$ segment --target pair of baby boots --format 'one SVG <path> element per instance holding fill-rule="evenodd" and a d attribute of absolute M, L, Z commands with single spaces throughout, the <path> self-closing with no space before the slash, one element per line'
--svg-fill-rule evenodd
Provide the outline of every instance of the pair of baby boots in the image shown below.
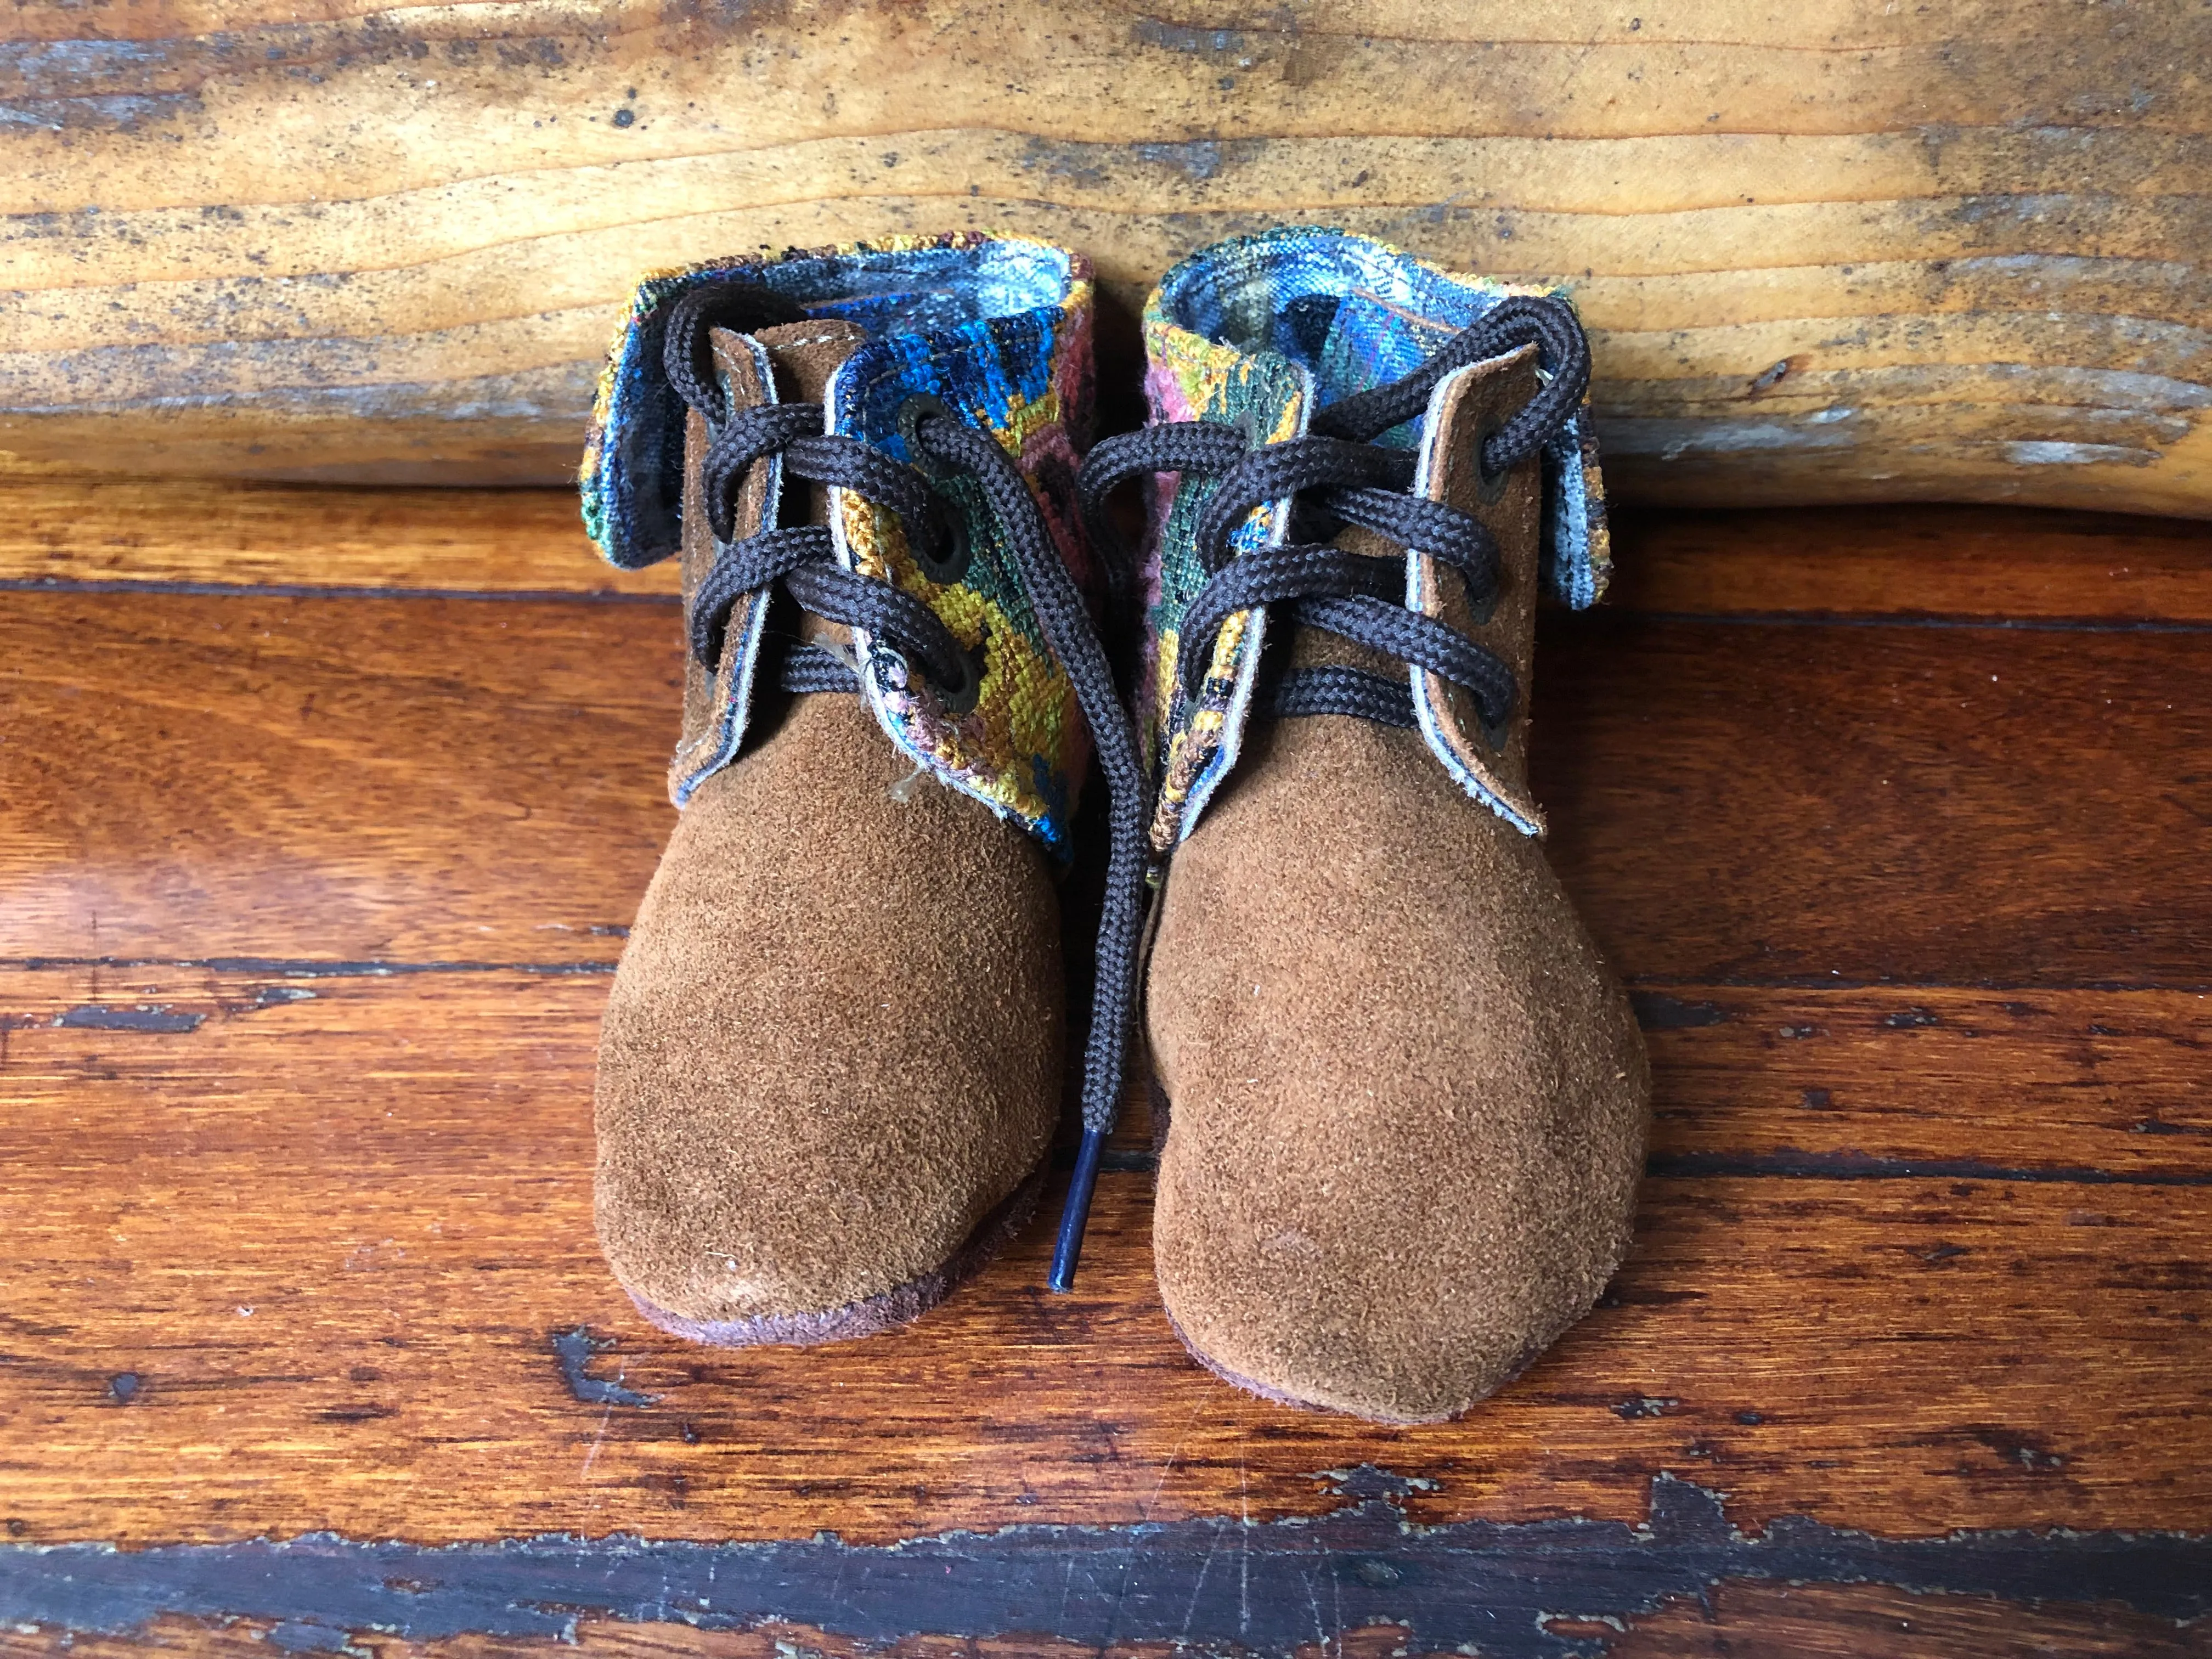
<path fill-rule="evenodd" d="M 704 265 L 644 283 L 603 380 L 582 477 L 587 526 L 617 565 L 681 558 L 690 656 L 671 793 L 682 812 L 621 958 L 599 1047 L 596 1221 L 616 1278 L 658 1326 L 712 1344 L 814 1343 L 883 1331 L 925 1312 L 1026 1223 L 1046 1185 L 1068 1067 L 1060 901 L 1087 775 L 1103 779 L 1105 855 L 1080 1062 L 1083 1126 L 1051 1276 L 1065 1289 L 1138 1027 L 1163 1125 L 1153 1243 L 1165 1310 L 1194 1357 L 1266 1397 L 1398 1423 L 1449 1418 L 1508 1380 L 1592 1304 L 1626 1251 L 1647 1116 L 1648 1070 L 1628 1004 L 1544 862 L 1525 769 L 1534 601 L 1592 602 L 1607 568 L 1582 331 L 1564 300 L 1449 274 L 1366 238 L 1291 228 L 1210 248 L 1171 270 L 1145 308 L 1151 424 L 1091 445 L 1091 283 L 1079 258 L 1036 241 L 963 234 Z M 1123 556 L 1114 497 L 1144 493 L 1146 547 Z"/>

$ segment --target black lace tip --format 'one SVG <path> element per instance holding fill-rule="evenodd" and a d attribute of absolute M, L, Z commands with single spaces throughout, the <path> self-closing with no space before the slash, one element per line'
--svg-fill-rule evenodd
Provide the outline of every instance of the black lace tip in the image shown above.
<path fill-rule="evenodd" d="M 1066 1292 L 1072 1290 L 1094 1188 L 1106 1139 L 1105 1131 L 1085 1130 L 1065 1202 L 1048 1282 L 1053 1291 Z"/>

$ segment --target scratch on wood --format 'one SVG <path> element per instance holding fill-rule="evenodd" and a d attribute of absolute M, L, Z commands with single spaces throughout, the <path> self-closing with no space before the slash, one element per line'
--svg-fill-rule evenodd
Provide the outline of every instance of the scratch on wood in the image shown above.
<path fill-rule="evenodd" d="M 1409 1649 L 1477 1647 L 1492 1659 L 1563 1659 L 1601 1651 L 1611 1638 L 1553 1631 L 1554 1620 L 1610 1629 L 1733 1580 L 1893 1586 L 1912 1593 L 1972 1595 L 2015 1602 L 2117 1602 L 2151 1617 L 2191 1621 L 2212 1612 L 2212 1535 L 1985 1530 L 1895 1540 L 1788 1516 L 1751 1535 L 1729 1524 L 1718 1493 L 1663 1474 L 1654 1480 L 1645 1525 L 1583 1521 L 1413 1526 L 1395 1476 L 1362 1469 L 1343 1486 L 1370 1493 L 1323 1517 L 1249 1525 L 1215 1516 L 1131 1527 L 1019 1526 L 986 1534 L 951 1532 L 879 1547 L 851 1546 L 826 1533 L 805 1540 L 725 1544 L 562 1536 L 434 1547 L 314 1535 L 282 1542 L 162 1546 L 125 1552 L 100 1544 L 0 1547 L 0 1602 L 16 1621 L 78 1632 L 129 1633 L 164 1617 L 282 1621 L 298 1637 L 374 1630 L 418 1642 L 461 1635 L 563 1638 L 580 1618 L 651 1622 L 676 1605 L 702 1630 L 796 1623 L 868 1643 L 928 1630 L 978 1638 L 1028 1634 L 1103 1646 L 1109 1640 L 1240 1645 L 1250 1654 L 1287 1655 L 1315 1639 L 1389 1624 L 1405 1628 Z M 1237 1584 L 1206 1571 L 1224 1524 L 1237 1525 L 1248 1547 Z"/>

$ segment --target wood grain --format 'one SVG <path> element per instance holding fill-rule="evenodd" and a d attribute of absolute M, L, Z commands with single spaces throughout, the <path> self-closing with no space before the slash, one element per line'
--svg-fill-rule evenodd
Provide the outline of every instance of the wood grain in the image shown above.
<path fill-rule="evenodd" d="M 2197 1659 L 2212 1651 L 2212 1633 L 2200 1621 L 2186 1626 L 2109 1606 L 2039 1604 L 2027 1608 L 1988 1596 L 1921 1595 L 1892 1586 L 1796 1586 L 1735 1581 L 1722 1587 L 1705 1607 L 1677 1601 L 1650 1618 L 1635 1620 L 1626 1637 L 1608 1648 L 1609 1659 L 1662 1659 L 1662 1656 L 1725 1659 L 1920 1659 L 1935 1653 L 1950 1659 L 2013 1659 L 2063 1654 L 2072 1659 Z M 1609 1636 L 1599 1625 L 1574 1633 Z M 1576 1631 L 1571 1621 L 1560 1621 L 1561 1634 Z"/>
<path fill-rule="evenodd" d="M 489 593 L 541 592 L 674 596 L 678 574 L 673 562 L 636 572 L 619 571 L 598 556 L 583 533 L 573 490 L 477 491 L 295 486 L 223 480 L 103 477 L 58 468 L 0 470 L 0 583 L 70 585 L 96 582 L 324 589 L 366 588 Z"/>
<path fill-rule="evenodd" d="M 2212 527 L 2198 521 L 2017 508 L 1986 509 L 1921 505 L 1809 514 L 1778 511 L 1636 513 L 1615 520 L 1616 574 L 1605 602 L 1609 608 L 1726 616 L 1786 614 L 2002 619 L 2007 622 L 2111 621 L 2202 623 L 2212 620 Z"/>
<path fill-rule="evenodd" d="M 1316 1471 L 1371 1460 L 1438 1481 L 1411 1503 L 1420 1519 L 1636 1516 L 1658 1468 L 1692 1469 L 1723 1485 L 1741 1522 L 1793 1512 L 1892 1534 L 2035 1524 L 2194 1527 L 2212 1513 L 2212 1417 L 2207 1414 L 2212 1154 L 2200 1059 L 2212 1018 L 2205 998 L 2131 997 L 2129 1024 L 2081 1032 L 2091 1003 L 2011 1016 L 1967 996 L 1729 992 L 1727 1018 L 1654 1029 L 1659 1120 L 1637 1253 L 1604 1308 L 1499 1400 L 1460 1426 L 1396 1431 L 1275 1408 L 1225 1391 L 1184 1358 L 1156 1304 L 1142 1175 L 1109 1177 L 1077 1295 L 1043 1294 L 1042 1227 L 942 1312 L 892 1339 L 822 1351 L 718 1354 L 671 1341 L 642 1323 L 605 1275 L 589 1222 L 591 1049 L 605 977 L 504 973 L 319 975 L 76 968 L 0 975 L 9 1114 L 0 1136 L 0 1206 L 17 1218 L 0 1297 L 12 1378 L 0 1415 L 5 1513 L 27 1538 L 218 1539 L 313 1529 L 423 1540 L 572 1530 L 690 1537 L 803 1537 L 826 1525 L 854 1541 L 1024 1522 L 1126 1523 L 1182 1515 L 1314 1513 Z M 551 1340 L 580 1327 L 611 1345 L 592 1373 L 655 1399 L 618 1410 L 572 1390 Z"/>
<path fill-rule="evenodd" d="M 674 594 L 674 566 L 616 571 L 590 550 L 569 490 L 356 489 L 226 480 L 105 477 L 65 467 L 0 465 L 0 584 L 141 583 L 495 592 Z M 1616 574 L 1607 599 L 1609 608 L 1724 615 L 1784 613 L 2069 620 L 2212 621 L 2212 529 L 2197 521 L 2019 508 L 1922 506 L 1854 508 L 1817 515 L 1772 511 L 1624 513 L 1613 523 Z"/>
<path fill-rule="evenodd" d="M 1809 984 L 1885 981 L 2002 987 L 2103 984 L 2206 988 L 2212 904 L 2195 856 L 2212 821 L 2212 773 L 2200 761 L 2212 704 L 2212 656 L 2202 629 L 2048 631 L 2002 626 L 1783 625 L 1601 614 L 1541 628 L 1533 701 L 1532 777 L 1552 826 L 1547 851 L 1607 953 L 1632 975 Z"/>
<path fill-rule="evenodd" d="M 396 480 L 544 481 L 566 474 L 607 325 L 637 270 L 738 250 L 974 226 L 1036 233 L 1088 251 L 1124 311 L 1168 262 L 1215 238 L 1293 220 L 1386 235 L 1462 269 L 1569 283 L 1596 335 L 1599 406 L 1617 487 L 1631 498 L 1727 503 L 1933 498 L 2010 500 L 2203 514 L 2212 499 L 2203 269 L 2212 104 L 2197 66 L 2212 43 L 2201 7 L 2166 0 L 2112 12 L 2016 0 L 1913 11 L 1847 0 L 1806 7 L 1383 4 L 1316 0 L 1263 10 L 1193 0 L 1166 15 L 1118 3 L 820 0 L 731 9 L 638 2 L 598 12 L 553 0 L 480 9 L 143 2 L 99 15 L 19 7 L 0 71 L 0 282 L 19 297 L 0 367 L 0 448 L 167 470 Z"/>
<path fill-rule="evenodd" d="M 611 962 L 673 818 L 661 780 L 680 698 L 679 619 L 674 606 L 432 599 L 305 599 L 259 594 L 12 594 L 0 621 L 11 657 L 0 670 L 12 702 L 0 773 L 7 847 L 0 860 L 0 955 L 111 957 L 300 957 L 319 959 L 574 964 Z"/>
<path fill-rule="evenodd" d="M 2205 1054 L 2212 1050 L 2212 995 L 2202 991 L 1962 991 L 1926 987 L 1788 990 L 1681 986 L 1636 994 L 1660 1088 L 1652 1155 L 1658 1168 L 1835 1176 L 1988 1171 L 2083 1182 L 2194 1182 L 2205 1169 L 2212 1125 Z"/>

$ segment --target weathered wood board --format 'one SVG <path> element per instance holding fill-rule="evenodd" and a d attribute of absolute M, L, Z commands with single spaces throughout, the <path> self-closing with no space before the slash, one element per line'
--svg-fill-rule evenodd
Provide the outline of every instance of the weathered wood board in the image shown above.
<path fill-rule="evenodd" d="M 613 312 L 639 270 L 736 251 L 972 226 L 1036 233 L 1088 252 L 1117 314 L 1101 337 L 1110 374 L 1133 376 L 1129 309 L 1165 264 L 1211 240 L 1289 219 L 1385 235 L 1459 268 L 1569 284 L 1595 334 L 1598 407 L 1615 490 L 1625 498 L 1711 504 L 1958 498 L 2212 514 L 2212 13 L 2193 0 L 2001 0 L 1916 7 L 1872 0 L 1390 0 L 1186 1 L 1164 11 L 1110 0 L 521 0 L 491 7 L 102 0 L 7 11 L 0 30 L 0 451 L 144 470 L 456 483 L 547 482 L 567 474 Z"/>
<path fill-rule="evenodd" d="M 1182 1355 L 1150 1276 L 1148 1139 L 1140 1110 L 1122 1128 L 1076 1295 L 1044 1292 L 1042 1225 L 946 1305 L 899 1334 L 813 1352 L 693 1349 L 646 1326 L 605 1273 L 588 1218 L 591 1047 L 613 958 L 672 819 L 659 776 L 675 715 L 680 617 L 663 572 L 616 579 L 588 557 L 565 493 L 317 490 L 270 483 L 105 482 L 53 475 L 0 480 L 0 1656 L 345 1651 L 386 1659 L 592 1658 L 1165 1659 L 1176 1651 L 1304 1659 L 1631 1659 L 1654 1655 L 2198 1655 L 2212 1642 L 2212 890 L 2202 852 L 2212 809 L 2212 526 L 1991 509 L 1627 515 L 1618 599 L 1595 616 L 1547 617 L 1534 685 L 1535 770 L 1563 878 L 1632 985 L 1655 1062 L 1657 1117 L 1635 1255 L 1598 1311 L 1514 1384 L 1460 1425 L 1394 1431 L 1278 1407 L 1223 1388 Z"/>

